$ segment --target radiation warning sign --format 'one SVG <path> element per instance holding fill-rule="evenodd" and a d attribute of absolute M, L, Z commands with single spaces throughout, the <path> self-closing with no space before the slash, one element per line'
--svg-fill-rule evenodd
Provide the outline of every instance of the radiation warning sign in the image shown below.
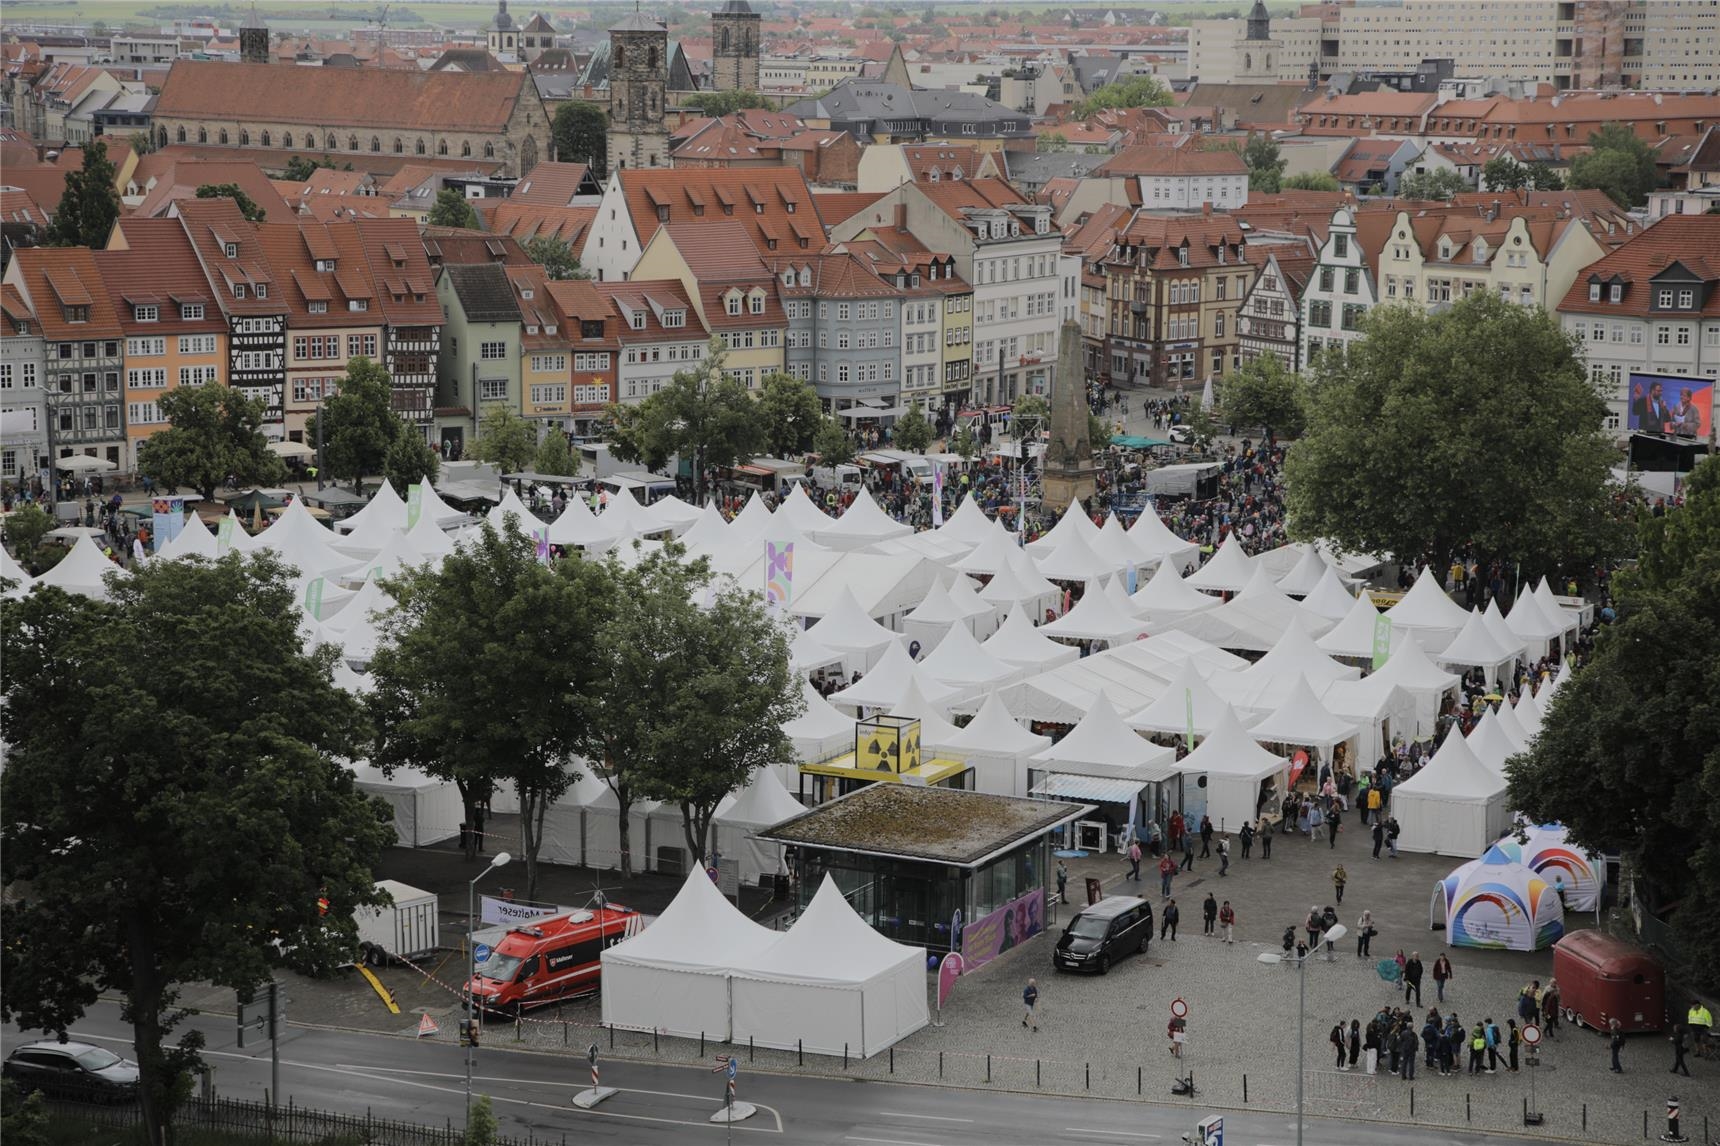
<path fill-rule="evenodd" d="M 882 716 L 859 722 L 856 727 L 856 766 L 858 770 L 899 774 L 918 770 L 921 763 L 921 728 L 919 720 L 911 718 Z"/>

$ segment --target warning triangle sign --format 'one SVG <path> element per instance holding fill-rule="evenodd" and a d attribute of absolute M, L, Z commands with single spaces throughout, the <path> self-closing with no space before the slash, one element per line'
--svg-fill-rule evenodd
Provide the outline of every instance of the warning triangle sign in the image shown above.
<path fill-rule="evenodd" d="M 418 1026 L 417 1034 L 420 1038 L 438 1035 L 439 1027 L 429 1013 L 424 1013 Z"/>

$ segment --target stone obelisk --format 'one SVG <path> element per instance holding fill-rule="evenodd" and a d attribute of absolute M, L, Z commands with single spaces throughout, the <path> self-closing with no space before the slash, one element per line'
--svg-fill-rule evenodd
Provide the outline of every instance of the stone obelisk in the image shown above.
<path fill-rule="evenodd" d="M 1060 514 L 1076 499 L 1085 502 L 1095 494 L 1098 469 L 1094 462 L 1084 372 L 1082 368 L 1082 337 L 1079 324 L 1069 319 L 1060 329 L 1057 360 L 1050 401 L 1050 438 L 1045 455 L 1043 505 Z"/>

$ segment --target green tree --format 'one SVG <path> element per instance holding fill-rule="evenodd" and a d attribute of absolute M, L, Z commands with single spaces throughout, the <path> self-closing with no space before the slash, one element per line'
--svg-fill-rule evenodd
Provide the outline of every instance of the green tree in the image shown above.
<path fill-rule="evenodd" d="M 550 235 L 540 235 L 529 240 L 524 246 L 525 253 L 534 262 L 543 267 L 551 280 L 589 279 L 591 275 L 582 269 L 580 262 L 567 242 Z"/>
<path fill-rule="evenodd" d="M 464 1146 L 496 1146 L 499 1136 L 499 1128 L 491 1097 L 487 1095 L 478 1095 L 474 1099 L 468 1112 L 467 1126 L 464 1137 Z"/>
<path fill-rule="evenodd" d="M 1156 78 L 1144 75 L 1131 77 L 1101 87 L 1076 107 L 1075 118 L 1084 120 L 1105 108 L 1166 107 L 1174 104 L 1174 98 L 1168 88 Z"/>
<path fill-rule="evenodd" d="M 383 473 L 389 451 L 406 427 L 392 408 L 392 380 L 385 367 L 362 355 L 350 360 L 337 392 L 323 400 L 319 412 L 307 419 L 306 440 L 315 444 L 321 432 L 323 462 L 330 477 L 352 481 L 355 492 L 360 491 L 363 477 Z"/>
<path fill-rule="evenodd" d="M 599 180 L 607 175 L 607 150 L 608 116 L 601 107 L 578 100 L 570 100 L 557 108 L 552 125 L 554 155 L 557 161 L 586 163 Z"/>
<path fill-rule="evenodd" d="M 1302 190 L 1335 192 L 1342 189 L 1336 178 L 1328 172 L 1304 172 L 1282 177 L 1280 184 L 1282 190 Z"/>
<path fill-rule="evenodd" d="M 107 155 L 106 143 L 97 140 L 84 146 L 82 168 L 67 172 L 64 191 L 53 216 L 46 241 L 51 246 L 84 246 L 96 250 L 104 249 L 119 217 L 121 204 L 117 186 L 117 170 Z"/>
<path fill-rule="evenodd" d="M 127 137 L 134 153 L 140 158 L 156 150 L 155 139 L 152 133 L 147 131 L 138 131 L 132 133 Z"/>
<path fill-rule="evenodd" d="M 1536 191 L 1560 191 L 1566 188 L 1565 180 L 1557 170 L 1547 163 L 1536 162 L 1529 165 L 1529 187 Z"/>
<path fill-rule="evenodd" d="M 812 448 L 823 416 L 821 402 L 811 384 L 789 375 L 776 373 L 765 378 L 761 385 L 757 403 L 757 413 L 763 429 L 763 449 L 771 456 L 786 459 L 796 458 Z"/>
<path fill-rule="evenodd" d="M 1298 539 L 1331 538 L 1345 549 L 1392 553 L 1405 562 L 1427 555 L 1437 566 L 1467 541 L 1483 556 L 1522 562 L 1526 575 L 1592 560 L 1610 560 L 1628 547 L 1609 492 L 1615 450 L 1601 429 L 1606 403 L 1590 381 L 1577 346 L 1546 310 L 1509 305 L 1478 291 L 1434 316 L 1410 307 L 1377 307 L 1364 322 L 1365 336 L 1341 354 L 1322 354 L 1307 379 L 1307 430 L 1285 459 L 1291 530 Z"/>
<path fill-rule="evenodd" d="M 1043 396 L 1027 393 L 1017 399 L 1012 408 L 1012 422 L 1027 419 L 1038 419 L 1043 423 L 1049 419 L 1050 409 L 1048 402 Z"/>
<path fill-rule="evenodd" d="M 463 545 L 440 565 L 408 569 L 383 584 L 398 602 L 379 621 L 381 639 L 370 668 L 376 686 L 366 700 L 377 730 L 370 759 L 387 773 L 408 766 L 457 784 L 469 822 L 487 794 L 506 784 L 518 791 L 528 899 L 536 896 L 544 813 L 578 776 L 570 764 L 584 733 L 587 694 L 605 687 L 591 655 L 598 619 L 609 614 L 608 579 L 603 565 L 569 557 L 549 567 L 536 560 L 534 543 L 514 528 L 499 531 L 484 521 L 476 541 Z"/>
<path fill-rule="evenodd" d="M 580 469 L 580 455 L 572 449 L 567 435 L 559 429 L 551 428 L 538 447 L 531 463 L 531 471 L 546 476 L 576 476 Z"/>
<path fill-rule="evenodd" d="M 744 109 L 768 109 L 773 105 L 756 91 L 704 91 L 681 99 L 682 106 L 696 109 L 711 117 L 720 117 Z"/>
<path fill-rule="evenodd" d="M 832 467 L 851 463 L 856 454 L 852 437 L 835 417 L 823 417 L 815 433 L 812 451 L 818 455 L 820 465 Z"/>
<path fill-rule="evenodd" d="M 11 1079 L 4 1079 L 0 1084 L 0 1136 L 11 1146 L 53 1146 L 50 1135 L 51 1121 L 42 1092 L 38 1090 L 25 1095 Z"/>
<path fill-rule="evenodd" d="M 1220 387 L 1223 420 L 1237 427 L 1262 427 L 1269 438 L 1277 432 L 1293 438 L 1301 435 L 1305 422 L 1303 407 L 1304 397 L 1302 380 L 1286 368 L 1275 354 L 1266 353 L 1244 363 L 1242 367 L 1223 378 Z"/>
<path fill-rule="evenodd" d="M 422 431 L 415 427 L 403 427 L 389 448 L 384 458 L 382 472 L 398 494 L 405 497 L 411 485 L 427 481 L 433 484 L 439 477 L 441 458 L 426 440 Z"/>
<path fill-rule="evenodd" d="M 44 537 L 55 525 L 54 519 L 39 505 L 32 503 L 21 506 L 4 519 L 4 538 L 10 544 L 20 564 L 34 575 L 39 548 Z"/>
<path fill-rule="evenodd" d="M 289 158 L 282 171 L 282 177 L 285 181 L 299 183 L 308 182 L 319 168 L 333 169 L 335 165 L 332 161 L 326 160 L 318 161 L 302 155 L 294 155 Z"/>
<path fill-rule="evenodd" d="M 0 838 L 0 879 L 32 891 L 0 906 L 7 941 L 0 953 L 0 1017 L 24 1027 L 65 1033 L 104 994 L 121 997 L 142 1074 L 140 1099 L 148 1143 L 165 1146 L 176 1106 L 186 1097 L 202 1036 L 192 1031 L 171 1051 L 164 1041 L 186 1013 L 177 1003 L 180 984 L 203 982 L 248 993 L 282 961 L 306 970 L 330 969 L 356 951 L 355 907 L 377 901 L 372 872 L 394 835 L 386 807 L 360 793 L 345 761 L 358 756 L 365 725 L 356 702 L 333 682 L 334 648 L 304 649 L 293 573 L 270 553 L 149 562 L 112 586 L 106 603 L 44 589 L 9 605 L 0 624 L 9 753 L 0 788 L 8 828 Z"/>
<path fill-rule="evenodd" d="M 1608 123 L 1589 136 L 1591 152 L 1577 156 L 1570 163 L 1568 185 L 1571 189 L 1601 189 L 1621 207 L 1642 206 L 1659 183 L 1655 150 L 1626 124 Z"/>
<path fill-rule="evenodd" d="M 1276 193 L 1281 190 L 1283 173 L 1288 161 L 1281 157 L 1279 145 L 1267 134 L 1258 134 L 1250 136 L 1241 153 L 1249 169 L 1249 190 L 1265 193 Z"/>
<path fill-rule="evenodd" d="M 200 199 L 228 198 L 234 200 L 244 218 L 252 222 L 265 222 L 266 210 L 261 207 L 236 183 L 223 184 L 207 184 L 199 186 L 196 191 L 196 197 Z"/>
<path fill-rule="evenodd" d="M 925 452 L 932 442 L 934 430 L 916 399 L 905 413 L 898 417 L 891 428 L 890 439 L 895 448 L 917 454 Z"/>
<path fill-rule="evenodd" d="M 140 445 L 139 466 L 169 493 L 184 485 L 199 493 L 207 501 L 212 500 L 216 489 L 231 476 L 241 484 L 266 485 L 280 482 L 285 476 L 285 465 L 269 449 L 261 431 L 265 411 L 262 403 L 224 385 L 183 386 L 165 393 L 159 400 L 160 412 L 170 425 Z"/>
<path fill-rule="evenodd" d="M 1618 852 L 1650 911 L 1668 915 L 1677 939 L 1675 972 L 1697 990 L 1720 991 L 1720 949 L 1714 942 L 1714 921 L 1720 917 L 1720 846 L 1714 841 L 1713 809 L 1720 796 L 1720 708 L 1712 702 L 1720 692 L 1720 463 L 1709 458 L 1690 474 L 1684 508 L 1641 522 L 1642 562 L 1614 581 L 1617 622 L 1600 630 L 1592 659 L 1557 691 L 1530 750 L 1506 763 L 1510 803 L 1535 821 L 1565 823 L 1574 841 L 1597 852 Z"/>
<path fill-rule="evenodd" d="M 980 452 L 980 443 L 968 424 L 961 424 L 951 436 L 948 443 L 949 451 L 958 455 L 970 462 Z"/>
<path fill-rule="evenodd" d="M 1500 155 L 1484 163 L 1481 174 L 1481 188 L 1488 191 L 1520 190 L 1529 186 L 1530 172 L 1528 167 L 1505 155 Z"/>
<path fill-rule="evenodd" d="M 1110 445 L 1115 429 L 1114 424 L 1102 416 L 1088 412 L 1088 426 L 1091 449 L 1095 452 L 1102 451 Z"/>
<path fill-rule="evenodd" d="M 700 364 L 674 373 L 668 385 L 636 405 L 610 407 L 612 454 L 626 462 L 642 463 L 652 472 L 662 472 L 674 456 L 691 466 L 697 498 L 703 500 L 706 468 L 727 466 L 762 453 L 765 443 L 764 428 L 754 401 L 743 384 L 721 370 L 726 357 L 719 338 L 713 338 L 706 359 Z"/>
<path fill-rule="evenodd" d="M 1043 153 L 1056 153 L 1070 150 L 1069 140 L 1062 132 L 1051 131 L 1040 134 L 1036 140 L 1036 151 Z"/>
<path fill-rule="evenodd" d="M 476 459 L 498 467 L 503 474 L 525 471 L 538 449 L 536 429 L 533 425 L 503 403 L 494 403 L 484 408 L 478 436 L 473 446 L 472 454 Z"/>
<path fill-rule="evenodd" d="M 1448 201 L 1458 194 L 1473 190 L 1467 179 L 1454 170 L 1439 168 L 1430 171 L 1406 173 L 1399 181 L 1398 196 L 1406 199 Z"/>
<path fill-rule="evenodd" d="M 445 187 L 439 191 L 426 221 L 430 226 L 450 228 L 477 229 L 480 223 L 475 210 L 457 188 Z"/>

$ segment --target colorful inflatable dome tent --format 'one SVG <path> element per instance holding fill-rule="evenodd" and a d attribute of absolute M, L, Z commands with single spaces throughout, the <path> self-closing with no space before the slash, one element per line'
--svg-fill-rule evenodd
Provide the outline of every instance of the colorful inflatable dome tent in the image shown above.
<path fill-rule="evenodd" d="M 1568 840 L 1567 829 L 1558 822 L 1540 825 L 1525 825 L 1497 841 L 1491 850 L 1500 852 L 1505 858 L 1523 864 L 1556 889 L 1562 884 L 1564 908 L 1569 911 L 1593 912 L 1599 910 L 1604 867 L 1600 858 Z M 1520 841 L 1519 831 L 1525 838 Z"/>
<path fill-rule="evenodd" d="M 1553 944 L 1564 934 L 1564 910 L 1550 883 L 1528 867 L 1493 847 L 1481 858 L 1462 865 L 1436 885 L 1430 908 L 1430 928 L 1445 927 L 1448 945 L 1526 951 L 1540 950 Z"/>

